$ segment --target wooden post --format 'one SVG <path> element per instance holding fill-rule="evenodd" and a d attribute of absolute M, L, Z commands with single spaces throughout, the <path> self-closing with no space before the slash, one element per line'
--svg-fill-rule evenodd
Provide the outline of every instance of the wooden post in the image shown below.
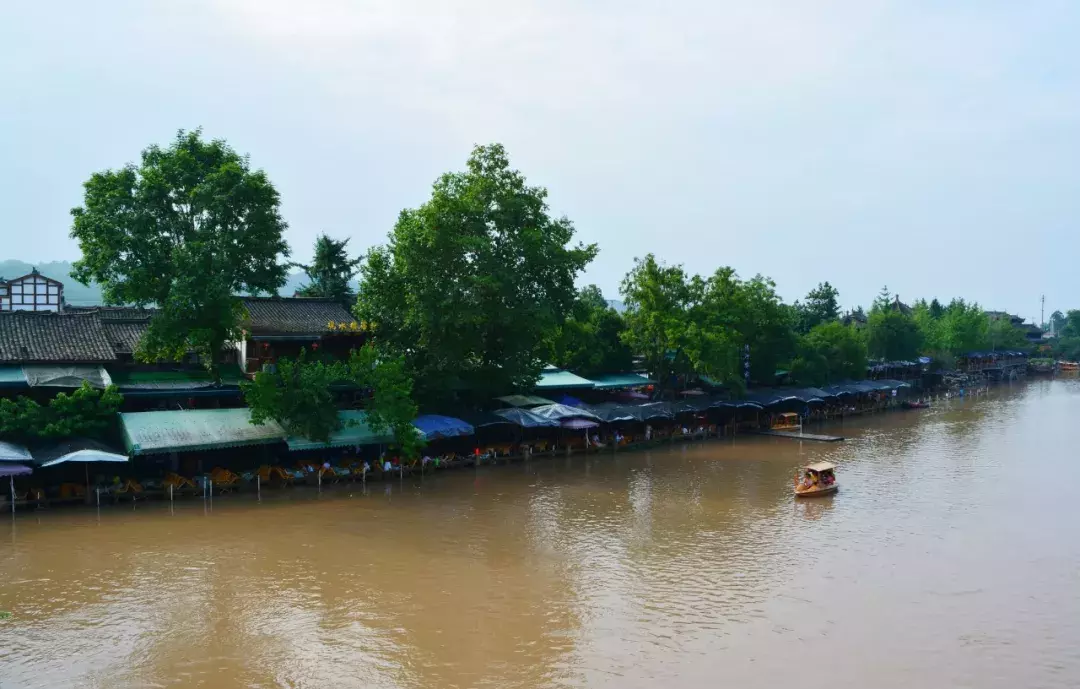
<path fill-rule="evenodd" d="M 257 494 L 260 501 L 261 499 L 261 475 L 257 474 Z"/>
<path fill-rule="evenodd" d="M 173 501 L 173 490 L 174 486 L 171 482 L 169 485 L 169 493 L 170 503 L 174 502 Z"/>
<path fill-rule="evenodd" d="M 13 476 L 10 476 L 9 479 L 11 502 L 12 514 L 13 518 L 15 514 L 15 506 L 16 496 L 14 486 L 14 481 Z"/>

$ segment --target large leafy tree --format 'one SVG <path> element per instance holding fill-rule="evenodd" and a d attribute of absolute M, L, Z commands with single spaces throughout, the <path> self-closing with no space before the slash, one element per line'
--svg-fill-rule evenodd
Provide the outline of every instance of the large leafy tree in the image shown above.
<path fill-rule="evenodd" d="M 107 434 L 114 424 L 123 398 L 114 385 L 101 390 L 93 388 L 85 381 L 81 387 L 70 393 L 61 392 L 45 406 L 26 396 L 0 399 L 0 439 L 23 443 L 27 443 L 39 440 L 60 439 L 81 436 L 100 438 Z"/>
<path fill-rule="evenodd" d="M 988 347 L 989 319 L 984 310 L 976 303 L 970 303 L 958 298 L 952 300 L 946 308 L 945 313 L 940 322 L 941 334 L 941 341 L 943 349 L 956 356 L 972 351 Z"/>
<path fill-rule="evenodd" d="M 1080 337 L 1080 310 L 1069 310 L 1065 315 L 1065 319 L 1064 324 L 1061 329 L 1063 335 L 1071 338 Z"/>
<path fill-rule="evenodd" d="M 891 361 L 914 359 L 918 356 L 922 345 L 922 335 L 914 318 L 897 310 L 887 309 L 874 309 L 868 318 L 867 337 L 868 352 L 873 358 Z"/>
<path fill-rule="evenodd" d="M 867 347 L 862 333 L 852 326 L 845 326 L 836 320 L 817 325 L 806 335 L 801 338 L 798 347 L 798 354 L 792 364 L 792 375 L 798 383 L 805 385 L 822 385 L 830 382 L 847 379 L 861 379 L 865 377 L 867 365 Z"/>
<path fill-rule="evenodd" d="M 801 333 L 807 333 L 818 325 L 826 322 L 839 320 L 840 314 L 838 299 L 840 293 L 828 282 L 823 282 L 808 293 L 802 303 L 797 303 L 796 308 L 798 315 L 798 328 Z"/>
<path fill-rule="evenodd" d="M 227 341 L 237 338 L 244 313 L 236 292 L 275 292 L 285 281 L 286 267 L 279 259 L 289 253 L 282 235 L 286 225 L 279 212 L 280 197 L 263 170 L 252 170 L 248 161 L 221 140 L 205 141 L 199 131 L 179 132 L 169 147 L 152 146 L 143 151 L 140 164 L 96 173 L 84 185 L 84 205 L 73 210 L 72 237 L 78 240 L 83 257 L 74 264 L 73 276 L 82 283 L 99 282 L 106 304 L 158 305 L 159 309 L 135 353 L 140 360 L 178 359 L 190 350 L 199 354 L 206 367 L 216 374 L 218 354 Z"/>
<path fill-rule="evenodd" d="M 317 297 L 333 299 L 347 306 L 351 306 L 356 296 L 351 284 L 352 279 L 358 274 L 362 258 L 351 259 L 348 254 L 347 246 L 349 239 L 335 240 L 324 234 L 319 236 L 316 241 L 312 263 L 307 265 L 297 263 L 293 265 L 302 269 L 308 278 L 309 283 L 299 288 L 296 293 L 303 297 Z"/>
<path fill-rule="evenodd" d="M 250 383 L 242 384 L 244 398 L 251 410 L 251 423 L 260 425 L 271 419 L 279 423 L 290 434 L 321 442 L 327 442 L 332 434 L 344 427 L 338 412 L 341 395 L 359 389 L 367 391 L 364 406 L 368 425 L 377 433 L 391 431 L 406 456 L 412 456 L 420 446 L 420 440 L 412 423 L 418 411 L 412 397 L 412 379 L 406 374 L 403 358 L 380 356 L 373 344 L 352 351 L 347 361 L 311 359 L 305 349 L 296 360 L 281 359 L 273 369 L 258 372 Z"/>
<path fill-rule="evenodd" d="M 625 317 L 627 328 L 622 338 L 634 352 L 642 356 L 647 370 L 665 385 L 671 385 L 673 377 L 684 376 L 694 371 L 692 358 L 700 360 L 707 355 L 708 338 L 703 331 L 704 324 L 695 323 L 694 314 L 699 311 L 704 291 L 704 282 L 696 276 L 690 278 L 679 264 L 672 266 L 660 263 L 652 253 L 635 260 L 635 264 L 622 281 L 620 291 L 627 309 Z"/>
<path fill-rule="evenodd" d="M 587 377 L 591 375 L 626 371 L 633 367 L 632 352 L 621 337 L 627 326 L 622 316 L 608 304 L 598 287 L 590 285 L 580 291 L 569 316 L 561 326 L 553 331 L 551 339 L 551 362 L 561 367 Z"/>
<path fill-rule="evenodd" d="M 467 390 L 479 398 L 517 388 L 527 388 L 536 382 L 549 350 L 547 337 L 572 309 L 576 293 L 574 280 L 597 253 L 595 245 L 571 245 L 575 229 L 568 219 L 550 217 L 545 188 L 529 186 L 523 174 L 511 168 L 505 149 L 497 144 L 475 148 L 464 172 L 447 173 L 434 183 L 431 198 L 418 208 L 402 211 L 386 245 L 371 250 L 361 268 L 361 287 L 355 310 L 357 317 L 371 324 L 380 343 L 391 353 L 404 356 L 422 400 L 444 399 L 455 390 Z"/>
<path fill-rule="evenodd" d="M 1050 315 L 1049 325 L 1054 334 L 1060 335 L 1066 324 L 1066 317 L 1060 310 L 1056 310 Z"/>

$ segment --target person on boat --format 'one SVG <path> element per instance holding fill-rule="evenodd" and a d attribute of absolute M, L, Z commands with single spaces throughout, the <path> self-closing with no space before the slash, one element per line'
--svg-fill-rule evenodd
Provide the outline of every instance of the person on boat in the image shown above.
<path fill-rule="evenodd" d="M 622 433 L 617 430 L 616 431 L 614 437 L 615 444 L 618 445 L 622 443 L 623 439 Z"/>
<path fill-rule="evenodd" d="M 804 475 L 802 483 L 802 487 L 805 489 L 809 489 L 813 486 L 814 482 L 813 476 L 811 472 L 807 471 Z"/>

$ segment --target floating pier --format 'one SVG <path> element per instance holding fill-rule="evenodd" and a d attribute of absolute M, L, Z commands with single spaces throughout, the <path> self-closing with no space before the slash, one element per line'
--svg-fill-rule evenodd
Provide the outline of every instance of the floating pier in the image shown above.
<path fill-rule="evenodd" d="M 787 431 L 764 430 L 762 431 L 751 431 L 752 434 L 767 436 L 782 437 L 800 440 L 805 440 L 823 442 L 836 442 L 843 441 L 844 437 L 828 435 Z"/>

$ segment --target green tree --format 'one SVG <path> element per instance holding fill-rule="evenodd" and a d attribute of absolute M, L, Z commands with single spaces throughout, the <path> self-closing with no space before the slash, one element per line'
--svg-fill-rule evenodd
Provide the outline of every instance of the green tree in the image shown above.
<path fill-rule="evenodd" d="M 798 305 L 799 318 L 798 325 L 799 331 L 805 334 L 821 323 L 838 320 L 840 315 L 838 300 L 839 292 L 828 282 L 823 282 L 807 294 L 804 302 Z"/>
<path fill-rule="evenodd" d="M 867 336 L 868 352 L 872 357 L 889 361 L 910 360 L 918 356 L 922 343 L 921 332 L 914 318 L 897 310 L 877 308 L 877 303 L 868 318 Z"/>
<path fill-rule="evenodd" d="M 929 304 L 923 299 L 914 303 L 912 316 L 922 335 L 922 350 L 932 356 L 939 356 L 948 349 L 945 344 L 945 324 L 941 317 L 935 317 L 933 304 L 938 302 L 936 300 Z"/>
<path fill-rule="evenodd" d="M 597 286 L 591 284 L 580 291 L 569 316 L 563 324 L 555 330 L 551 338 L 551 362 L 562 368 L 573 371 L 585 377 L 598 374 L 629 371 L 633 366 L 632 353 L 629 347 L 621 338 L 626 326 L 623 317 L 608 304 Z"/>
<path fill-rule="evenodd" d="M 355 310 L 357 318 L 373 324 L 377 339 L 393 354 L 404 356 L 423 399 L 445 399 L 454 388 L 468 389 L 483 399 L 514 388 L 529 388 L 536 382 L 549 347 L 547 335 L 560 325 L 572 307 L 576 294 L 574 279 L 596 255 L 596 245 L 570 245 L 575 231 L 569 219 L 549 217 L 545 188 L 527 186 L 524 175 L 510 167 L 505 149 L 499 144 L 474 148 L 465 172 L 444 174 L 434 185 L 430 200 L 418 208 L 401 211 L 388 245 L 371 250 L 361 268 L 361 287 Z"/>
<path fill-rule="evenodd" d="M 989 319 L 985 312 L 977 303 L 968 303 L 958 297 L 950 302 L 941 321 L 941 340 L 943 349 L 956 356 L 987 347 L 989 327 Z"/>
<path fill-rule="evenodd" d="M 1030 345 L 1026 338 L 1025 331 L 1013 325 L 1008 318 L 1003 317 L 990 322 L 988 329 L 988 339 L 983 348 L 994 350 L 1027 350 Z"/>
<path fill-rule="evenodd" d="M 792 376 L 799 384 L 815 386 L 846 379 L 861 379 L 865 377 L 867 368 L 867 346 L 864 338 L 858 330 L 851 326 L 845 326 L 835 320 L 817 326 L 801 339 L 798 346 L 798 354 L 792 364 Z"/>
<path fill-rule="evenodd" d="M 931 317 L 936 320 L 942 318 L 945 313 L 945 309 L 936 297 L 929 303 L 929 313 Z"/>
<path fill-rule="evenodd" d="M 1056 310 L 1051 314 L 1049 323 L 1051 331 L 1059 336 L 1065 327 L 1067 320 L 1064 314 L 1060 310 Z"/>
<path fill-rule="evenodd" d="M 291 435 L 303 437 L 319 442 L 327 442 L 334 433 L 344 426 L 338 413 L 341 394 L 359 388 L 370 392 L 365 401 L 366 421 L 376 433 L 393 432 L 395 440 L 406 456 L 415 456 L 421 442 L 412 423 L 418 411 L 412 399 L 412 382 L 405 370 L 404 361 L 399 357 L 381 357 L 373 345 L 369 344 L 352 351 L 347 361 L 310 360 L 305 349 L 296 360 L 281 359 L 275 369 L 256 373 L 252 382 L 242 384 L 244 398 L 251 410 L 251 422 L 256 425 L 275 420 Z"/>
<path fill-rule="evenodd" d="M 70 393 L 61 392 L 44 406 L 26 396 L 0 399 L 0 439 L 26 444 L 41 440 L 60 439 L 82 436 L 96 438 L 104 437 L 115 423 L 117 413 L 124 399 L 115 386 L 109 386 L 103 390 L 94 389 L 86 381 L 81 387 Z"/>
<path fill-rule="evenodd" d="M 1066 337 L 1080 337 L 1080 310 L 1069 310 L 1065 316 L 1065 321 L 1060 333 Z"/>
<path fill-rule="evenodd" d="M 635 264 L 622 281 L 620 291 L 627 309 L 625 317 L 627 328 L 622 337 L 634 352 L 642 356 L 647 370 L 664 385 L 669 385 L 673 376 L 687 375 L 693 371 L 688 348 L 699 350 L 696 356 L 700 359 L 706 343 L 700 332 L 702 326 L 694 322 L 694 314 L 700 307 L 704 290 L 704 282 L 697 277 L 689 278 L 681 266 L 669 266 L 659 262 L 652 253 L 635 260 Z"/>
<path fill-rule="evenodd" d="M 351 306 L 356 299 L 356 295 L 351 286 L 351 281 L 359 272 L 362 258 L 350 259 L 348 255 L 347 246 L 349 239 L 335 240 L 324 234 L 318 237 L 315 244 L 313 262 L 309 265 L 295 263 L 291 265 L 302 268 L 310 282 L 296 290 L 297 296 L 326 298 L 333 299 L 347 306 Z"/>
<path fill-rule="evenodd" d="M 157 305 L 159 309 L 135 353 L 140 360 L 179 359 L 190 350 L 199 354 L 206 368 L 217 374 L 217 358 L 225 343 L 238 337 L 244 309 L 234 295 L 239 292 L 273 292 L 285 282 L 286 266 L 278 260 L 289 252 L 282 235 L 286 225 L 279 213 L 280 197 L 264 172 L 250 169 L 249 162 L 221 140 L 204 141 L 199 130 L 179 133 L 169 148 L 152 146 L 143 151 L 140 164 L 93 174 L 85 184 L 84 205 L 73 210 L 72 237 L 78 240 L 83 257 L 74 264 L 73 276 L 84 284 L 97 281 L 107 304 Z"/>

